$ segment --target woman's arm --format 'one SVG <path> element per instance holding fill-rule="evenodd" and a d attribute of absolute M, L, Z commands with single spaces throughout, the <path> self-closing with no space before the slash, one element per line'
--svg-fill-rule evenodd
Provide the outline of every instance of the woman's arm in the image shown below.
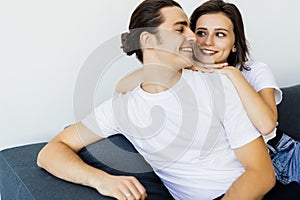
<path fill-rule="evenodd" d="M 139 69 L 122 78 L 117 84 L 115 89 L 117 92 L 125 94 L 126 93 L 133 90 L 134 89 L 143 81 L 143 73 L 142 69 L 143 68 Z M 213 68 L 219 68 L 223 67 L 227 65 L 227 63 L 222 63 L 218 64 L 206 64 L 206 67 Z M 197 71 L 198 69 L 197 67 L 193 66 L 189 67 L 184 69 L 191 69 L 189 70 Z M 198 62 L 197 61 L 197 65 L 203 65 L 202 63 Z"/>
<path fill-rule="evenodd" d="M 124 93 L 123 94 L 133 90 L 135 88 L 142 82 L 143 78 L 143 74 L 142 69 L 139 69 L 135 71 L 124 77 L 120 80 L 119 81 L 116 86 L 115 90 L 120 93 Z"/>
<path fill-rule="evenodd" d="M 245 109 L 250 119 L 256 128 L 264 135 L 266 135 L 272 132 L 276 126 L 277 118 L 277 109 L 275 100 L 274 96 L 274 92 L 275 92 L 273 88 L 267 88 L 263 89 L 258 92 L 255 91 L 242 74 L 238 68 L 232 66 L 228 66 L 221 69 L 216 69 L 221 73 L 227 75 L 232 82 L 236 89 L 239 95 Z"/>

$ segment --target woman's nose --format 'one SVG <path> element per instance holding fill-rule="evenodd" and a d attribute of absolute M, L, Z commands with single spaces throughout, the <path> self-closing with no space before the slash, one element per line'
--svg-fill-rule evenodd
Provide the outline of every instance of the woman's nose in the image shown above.
<path fill-rule="evenodd" d="M 214 36 L 207 36 L 205 39 L 204 44 L 208 46 L 212 46 L 214 44 L 213 37 Z"/>

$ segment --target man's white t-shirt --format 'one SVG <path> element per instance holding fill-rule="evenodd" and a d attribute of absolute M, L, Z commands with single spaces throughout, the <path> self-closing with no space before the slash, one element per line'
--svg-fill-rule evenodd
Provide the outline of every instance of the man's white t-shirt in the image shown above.
<path fill-rule="evenodd" d="M 196 199 L 203 200 L 215 198 L 226 192 L 231 185 L 245 170 L 235 156 L 233 149 L 240 147 L 258 138 L 260 134 L 251 123 L 236 91 L 230 80 L 224 75 L 196 72 L 188 70 L 183 70 L 182 76 L 179 82 L 170 89 L 161 93 L 151 94 L 144 91 L 139 87 L 125 95 L 120 94 L 103 103 L 82 121 L 87 127 L 102 137 L 106 137 L 118 133 L 124 134 L 131 142 L 140 154 L 148 161 L 175 199 Z"/>

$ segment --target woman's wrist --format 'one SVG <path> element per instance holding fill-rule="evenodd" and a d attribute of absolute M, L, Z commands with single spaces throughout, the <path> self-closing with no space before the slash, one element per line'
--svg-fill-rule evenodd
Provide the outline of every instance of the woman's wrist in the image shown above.
<path fill-rule="evenodd" d="M 226 66 L 228 67 L 224 67 L 223 69 L 225 73 L 224 73 L 227 77 L 231 79 L 233 77 L 234 77 L 239 73 L 240 73 L 239 69 L 235 68 L 237 67 L 231 66 Z"/>

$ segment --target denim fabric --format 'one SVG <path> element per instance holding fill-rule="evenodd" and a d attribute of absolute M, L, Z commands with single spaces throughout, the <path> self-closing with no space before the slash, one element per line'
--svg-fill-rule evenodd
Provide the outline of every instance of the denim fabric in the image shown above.
<path fill-rule="evenodd" d="M 284 133 L 282 137 L 279 141 L 275 148 L 274 148 L 268 145 L 268 146 L 270 150 L 270 154 L 274 167 L 277 179 L 283 184 L 287 184 L 293 181 L 300 183 L 300 145 L 299 141 L 297 141 L 285 134 Z"/>

